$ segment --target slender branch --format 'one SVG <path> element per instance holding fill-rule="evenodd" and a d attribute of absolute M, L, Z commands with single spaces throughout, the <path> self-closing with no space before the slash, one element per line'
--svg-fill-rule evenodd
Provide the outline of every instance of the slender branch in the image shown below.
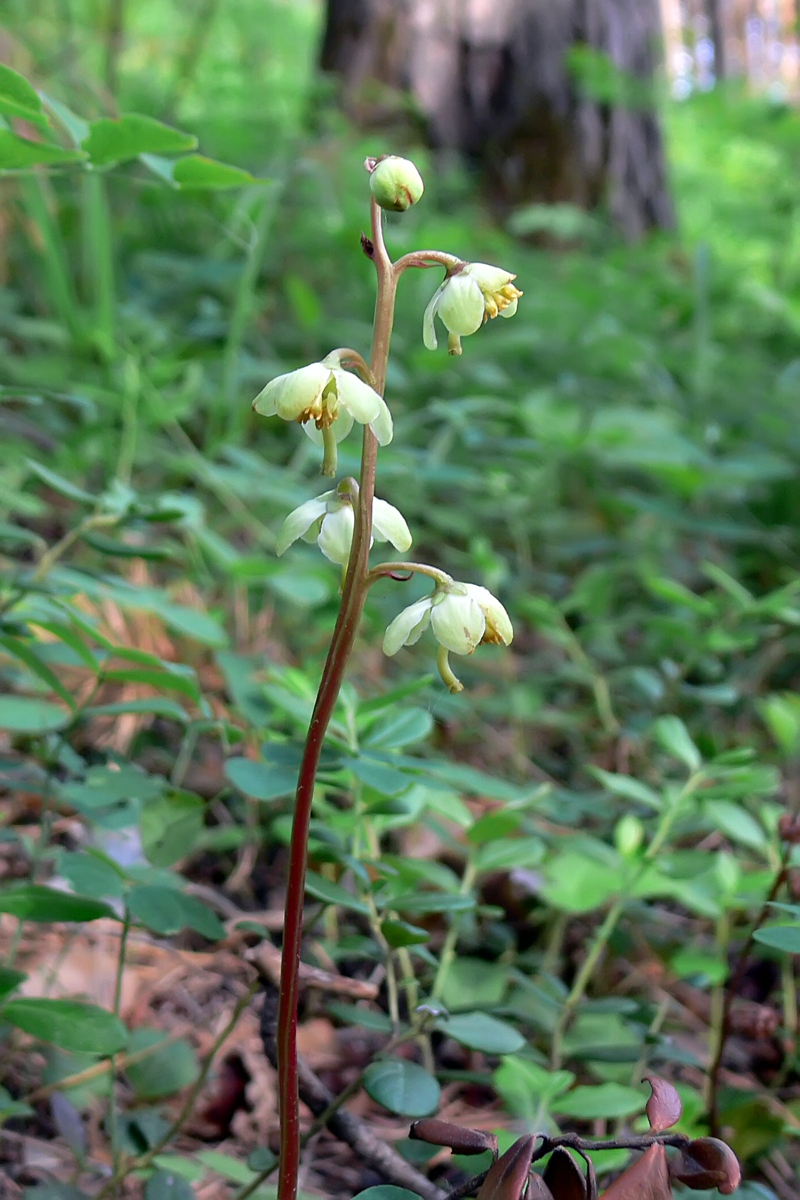
<path fill-rule="evenodd" d="M 355 507 L 355 527 L 339 612 L 310 723 L 298 777 L 290 845 L 277 1036 L 279 1110 L 281 1131 L 278 1200 L 296 1200 L 300 1162 L 299 1071 L 296 1039 L 300 959 L 307 860 L 307 846 L 316 776 L 327 727 L 333 713 L 355 638 L 367 592 L 368 559 L 372 530 L 372 512 L 378 442 L 368 425 L 364 429 L 358 501 Z M 372 256 L 377 272 L 377 295 L 370 367 L 375 390 L 383 394 L 392 331 L 397 277 L 384 244 L 381 209 L 372 201 Z"/>

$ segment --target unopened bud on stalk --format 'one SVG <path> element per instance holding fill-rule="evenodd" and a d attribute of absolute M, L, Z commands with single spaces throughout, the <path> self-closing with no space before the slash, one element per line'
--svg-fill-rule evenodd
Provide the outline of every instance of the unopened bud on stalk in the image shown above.
<path fill-rule="evenodd" d="M 373 197 L 379 206 L 386 210 L 400 212 L 405 211 L 420 199 L 424 190 L 423 181 L 417 168 L 410 160 L 396 156 L 388 156 L 379 160 L 370 175 L 370 186 Z"/>

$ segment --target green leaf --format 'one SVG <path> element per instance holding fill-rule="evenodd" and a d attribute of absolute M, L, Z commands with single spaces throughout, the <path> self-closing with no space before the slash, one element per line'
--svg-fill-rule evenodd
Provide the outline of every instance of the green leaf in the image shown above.
<path fill-rule="evenodd" d="M 206 1172 L 202 1165 L 190 1158 L 175 1154 L 159 1154 L 153 1160 L 153 1165 L 169 1173 L 177 1173 L 191 1182 L 200 1182 Z"/>
<path fill-rule="evenodd" d="M 9 732 L 39 734 L 63 728 L 71 720 L 71 713 L 51 702 L 20 696 L 6 695 L 0 697 L 0 727 Z"/>
<path fill-rule="evenodd" d="M 0 645 L 11 655 L 19 659 L 25 666 L 73 709 L 75 705 L 75 701 L 70 693 L 64 686 L 47 663 L 43 662 L 35 652 L 30 644 L 18 638 L 0 635 Z"/>
<path fill-rule="evenodd" d="M 310 869 L 307 873 L 306 890 L 308 894 L 326 903 L 349 909 L 367 916 L 369 912 L 368 906 L 363 902 L 359 900 L 339 884 L 329 880 Z"/>
<path fill-rule="evenodd" d="M 702 758 L 699 751 L 692 740 L 683 722 L 676 716 L 669 715 L 661 717 L 654 723 L 653 730 L 656 739 L 667 752 L 680 760 L 692 772 L 698 771 L 702 764 Z"/>
<path fill-rule="evenodd" d="M 418 1194 L 399 1186 L 383 1184 L 370 1187 L 357 1193 L 353 1200 L 420 1200 Z"/>
<path fill-rule="evenodd" d="M 174 690 L 196 701 L 199 695 L 198 685 L 194 672 L 158 669 L 132 666 L 123 668 L 114 668 L 103 671 L 102 676 L 104 682 L 127 682 L 142 683 L 160 690 Z"/>
<path fill-rule="evenodd" d="M 261 1173 L 266 1170 L 270 1169 L 277 1164 L 277 1159 L 275 1154 L 267 1147 L 257 1147 L 248 1155 L 247 1164 L 251 1171 Z"/>
<path fill-rule="evenodd" d="M 54 491 L 79 503 L 90 505 L 95 504 L 95 497 L 91 494 L 37 461 L 29 458 L 25 460 L 29 469 Z"/>
<path fill-rule="evenodd" d="M 169 937 L 185 928 L 191 928 L 213 941 L 224 936 L 225 930 L 218 918 L 209 908 L 193 897 L 187 896 L 174 888 L 155 884 L 143 884 L 132 888 L 127 899 L 129 911 L 136 921 L 159 934 Z"/>
<path fill-rule="evenodd" d="M 189 722 L 190 718 L 188 714 L 178 702 L 166 697 L 155 696 L 146 698 L 121 701 L 103 705 L 92 706 L 83 710 L 83 715 L 87 718 L 95 716 L 114 716 L 132 713 L 153 715 L 175 720 L 185 724 Z"/>
<path fill-rule="evenodd" d="M 130 1036 L 127 1053 L 135 1053 L 146 1048 L 162 1046 L 143 1059 L 126 1067 L 126 1074 L 137 1099 L 151 1100 L 174 1094 L 195 1081 L 199 1068 L 195 1052 L 184 1038 L 170 1043 L 161 1030 L 144 1027 L 135 1030 Z"/>
<path fill-rule="evenodd" d="M 189 1181 L 180 1174 L 162 1170 L 158 1170 L 148 1179 L 144 1189 L 144 1200 L 195 1200 L 195 1193 Z"/>
<path fill-rule="evenodd" d="M 392 1028 L 391 1020 L 386 1013 L 352 1004 L 334 1001 L 329 1001 L 326 1007 L 329 1015 L 348 1024 L 352 1024 L 379 1032 L 391 1032 Z"/>
<path fill-rule="evenodd" d="M 638 780 L 630 776 L 611 773 L 597 767 L 589 765 L 588 769 L 603 785 L 611 793 L 658 810 L 662 807 L 663 803 L 658 793 Z"/>
<path fill-rule="evenodd" d="M 247 1184 L 253 1180 L 253 1169 L 232 1156 L 215 1150 L 202 1150 L 197 1155 L 198 1160 L 207 1168 L 236 1183 Z"/>
<path fill-rule="evenodd" d="M 474 896 L 457 893 L 431 892 L 421 891 L 413 893 L 404 893 L 392 898 L 388 906 L 399 911 L 412 914 L 418 914 L 468 911 L 476 907 L 477 902 Z"/>
<path fill-rule="evenodd" d="M 241 757 L 227 759 L 225 765 L 225 776 L 243 793 L 261 801 L 271 801 L 294 793 L 297 785 L 297 769 L 255 761 Z"/>
<path fill-rule="evenodd" d="M 396 749 L 425 740 L 429 735 L 433 727 L 433 718 L 428 711 L 420 708 L 399 709 L 385 719 L 373 725 L 363 744 L 370 748 L 384 750 Z"/>
<path fill-rule="evenodd" d="M 128 113 L 117 119 L 104 118 L 91 122 L 89 135 L 82 144 L 94 166 L 102 166 L 135 158 L 144 153 L 160 155 L 174 154 L 193 149 L 198 144 L 195 136 L 181 132 L 152 118 L 140 114 Z"/>
<path fill-rule="evenodd" d="M 226 189 L 250 184 L 267 182 L 253 177 L 248 171 L 195 154 L 178 160 L 174 165 L 172 176 L 175 183 L 184 190 L 195 189 Z"/>
<path fill-rule="evenodd" d="M 463 1045 L 492 1055 L 503 1055 L 519 1052 L 525 1045 L 525 1038 L 511 1025 L 482 1012 L 469 1012 L 437 1020 L 436 1029 Z"/>
<path fill-rule="evenodd" d="M 456 958 L 446 976 L 441 996 L 442 1001 L 449 1010 L 475 1009 L 475 1007 L 488 1008 L 501 1003 L 506 991 L 508 975 L 508 967 L 501 963 L 491 963 L 484 960 L 465 955 Z"/>
<path fill-rule="evenodd" d="M 539 864 L 543 859 L 546 847 L 540 838 L 532 836 L 517 838 L 497 838 L 480 846 L 475 856 L 475 866 L 479 873 L 529 867 Z"/>
<path fill-rule="evenodd" d="M 26 78 L 8 66 L 0 63 L 0 112 L 3 116 L 20 118 L 39 124 L 43 123 L 44 119 L 41 100 L 34 88 Z"/>
<path fill-rule="evenodd" d="M 57 870 L 78 892 L 96 899 L 109 896 L 119 898 L 123 896 L 125 885 L 125 875 L 102 855 L 95 851 L 71 852 L 62 850 L 57 857 Z"/>
<path fill-rule="evenodd" d="M 400 948 L 412 945 L 422 945 L 430 940 L 430 933 L 425 929 L 398 919 L 385 919 L 381 925 L 381 931 L 388 944 L 393 948 Z"/>
<path fill-rule="evenodd" d="M 713 826 L 733 840 L 753 849 L 762 850 L 767 846 L 767 835 L 757 820 L 741 806 L 725 801 L 709 801 L 704 804 L 703 811 Z"/>
<path fill-rule="evenodd" d="M 392 1058 L 377 1061 L 370 1064 L 364 1073 L 364 1088 L 372 1099 L 391 1111 L 404 1116 L 419 1117 L 428 1115 L 437 1109 L 440 1097 L 440 1088 L 436 1079 L 416 1063 L 401 1058 Z"/>
<path fill-rule="evenodd" d="M 13 992 L 27 977 L 24 973 L 7 967 L 0 967 L 0 1001 Z"/>
<path fill-rule="evenodd" d="M 383 796 L 395 796 L 407 790 L 413 781 L 407 775 L 393 767 L 368 758 L 361 757 L 356 759 L 345 759 L 343 765 L 353 773 L 356 777 Z"/>
<path fill-rule="evenodd" d="M 88 1200 L 87 1195 L 72 1185 L 63 1182 L 52 1181 L 26 1188 L 23 1194 L 23 1200 Z"/>
<path fill-rule="evenodd" d="M 192 852 L 204 832 L 204 802 L 196 795 L 187 791 L 172 791 L 144 803 L 140 818 L 140 829 L 144 854 L 154 866 L 168 867 Z"/>
<path fill-rule="evenodd" d="M 55 922 L 83 922 L 105 917 L 117 917 L 112 908 L 97 899 L 65 892 L 41 885 L 23 884 L 0 889 L 0 912 L 7 912 L 21 919 L 42 923 Z"/>
<path fill-rule="evenodd" d="M 35 142 L 20 137 L 8 130 L 0 128 L 0 171 L 13 170 L 25 170 L 37 165 L 57 165 L 82 161 L 86 156 L 79 151 L 64 149 L 51 143 Z"/>
<path fill-rule="evenodd" d="M 780 926 L 770 926 L 756 931 L 754 935 L 755 940 L 765 945 L 778 950 L 794 954 L 800 954 L 800 925 L 784 925 Z"/>
<path fill-rule="evenodd" d="M 94 1005 L 70 1000 L 56 1000 L 37 998 L 19 998 L 7 1002 L 3 1011 L 4 1020 L 32 1036 L 67 1050 L 105 1055 L 113 1054 L 125 1047 L 128 1035 L 124 1025 L 113 1013 Z"/>
<path fill-rule="evenodd" d="M 20 1116 L 29 1116 L 34 1114 L 33 1108 L 26 1103 L 14 1100 L 10 1093 L 5 1088 L 0 1086 L 0 1127 L 6 1120 Z"/>
<path fill-rule="evenodd" d="M 634 1088 L 611 1082 L 593 1086 L 579 1086 L 569 1093 L 554 1100 L 550 1106 L 552 1112 L 583 1120 L 611 1119 L 628 1117 L 643 1110 L 647 1099 L 645 1095 Z"/>

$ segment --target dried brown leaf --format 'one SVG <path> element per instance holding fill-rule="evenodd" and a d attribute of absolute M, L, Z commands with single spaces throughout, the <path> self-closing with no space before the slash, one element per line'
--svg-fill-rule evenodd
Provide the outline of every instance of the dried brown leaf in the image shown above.
<path fill-rule="evenodd" d="M 409 1137 L 435 1145 L 450 1147 L 455 1153 L 465 1155 L 479 1154 L 489 1150 L 497 1154 L 497 1138 L 493 1134 L 461 1126 L 435 1118 L 425 1118 L 412 1123 L 409 1132 Z"/>
<path fill-rule="evenodd" d="M 477 1195 L 477 1200 L 521 1200 L 527 1186 L 531 1163 L 537 1140 L 537 1135 L 533 1134 L 517 1140 L 491 1167 Z"/>
<path fill-rule="evenodd" d="M 526 1196 L 526 1200 L 555 1200 L 553 1194 L 541 1175 L 536 1172 L 532 1172 L 530 1176 L 530 1181 L 528 1191 Z"/>
<path fill-rule="evenodd" d="M 682 1104 L 678 1093 L 671 1083 L 653 1074 L 649 1074 L 644 1077 L 643 1082 L 647 1082 L 651 1088 L 652 1094 L 646 1105 L 646 1114 L 652 1130 L 656 1133 L 662 1132 L 674 1126 L 680 1119 L 682 1112 Z"/>
<path fill-rule="evenodd" d="M 552 1193 L 555 1200 L 587 1200 L 587 1186 L 583 1174 L 568 1151 L 560 1146 L 553 1151 L 543 1176 L 544 1180 Z"/>
<path fill-rule="evenodd" d="M 739 1185 L 741 1178 L 740 1164 L 734 1153 L 726 1143 L 714 1138 L 700 1138 L 691 1142 L 682 1151 L 680 1159 L 669 1164 L 669 1175 L 694 1191 L 716 1187 L 720 1193 L 727 1195 L 733 1193 Z"/>
<path fill-rule="evenodd" d="M 652 1146 L 615 1181 L 603 1194 L 602 1200 L 672 1200 L 672 1193 L 668 1175 L 666 1154 L 663 1146 L 657 1144 Z"/>

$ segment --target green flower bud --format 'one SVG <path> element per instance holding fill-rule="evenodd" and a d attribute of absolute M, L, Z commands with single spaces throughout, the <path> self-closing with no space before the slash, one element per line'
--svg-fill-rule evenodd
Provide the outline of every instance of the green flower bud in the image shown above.
<path fill-rule="evenodd" d="M 379 161 L 370 175 L 370 186 L 373 197 L 379 206 L 390 211 L 405 211 L 420 199 L 424 190 L 423 181 L 416 167 L 410 160 L 396 156 L 387 156 Z"/>

